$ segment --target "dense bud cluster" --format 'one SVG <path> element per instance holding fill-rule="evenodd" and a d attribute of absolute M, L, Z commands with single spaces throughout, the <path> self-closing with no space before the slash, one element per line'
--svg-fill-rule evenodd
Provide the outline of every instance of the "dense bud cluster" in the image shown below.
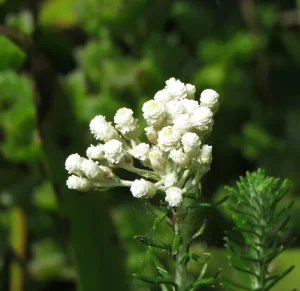
<path fill-rule="evenodd" d="M 165 201 L 172 207 L 180 206 L 185 193 L 196 195 L 200 188 L 201 177 L 209 170 L 212 159 L 212 147 L 204 143 L 211 132 L 213 125 L 213 117 L 219 106 L 218 95 L 214 90 L 208 89 L 201 93 L 200 102 L 195 100 L 195 86 L 183 83 L 179 80 L 172 78 L 167 80 L 165 88 L 157 92 L 154 98 L 143 104 L 142 111 L 148 126 L 144 129 L 150 144 L 141 142 L 138 138 L 138 130 L 137 121 L 133 116 L 133 110 L 126 108 L 122 108 L 117 111 L 114 118 L 114 125 L 107 121 L 105 117 L 101 115 L 96 116 L 90 123 L 90 131 L 100 143 L 96 145 L 91 145 L 86 152 L 88 160 L 76 154 L 72 154 L 67 158 L 65 166 L 70 175 L 67 181 L 67 186 L 71 189 L 83 191 L 121 186 L 129 187 L 133 196 L 137 198 L 152 198 L 157 192 L 165 193 Z M 142 177 L 133 181 L 122 180 L 112 172 L 114 168 L 123 168 Z M 134 167 L 134 159 L 140 162 L 141 168 Z"/>

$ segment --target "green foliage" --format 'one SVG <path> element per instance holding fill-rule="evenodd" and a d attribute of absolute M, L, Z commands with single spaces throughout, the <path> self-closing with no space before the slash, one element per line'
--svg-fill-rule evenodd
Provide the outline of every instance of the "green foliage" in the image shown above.
<path fill-rule="evenodd" d="M 236 275 L 228 268 L 222 246 L 222 237 L 225 229 L 229 229 L 231 221 L 226 207 L 209 207 L 224 196 L 223 185 L 233 182 L 236 176 L 248 169 L 265 168 L 271 175 L 290 178 L 295 186 L 282 202 L 297 201 L 291 211 L 291 230 L 281 241 L 290 240 L 290 236 L 299 236 L 300 223 L 299 174 L 300 147 L 299 100 L 300 48 L 299 33 L 292 14 L 284 14 L 295 9 L 295 1 L 248 1 L 255 4 L 254 18 L 249 21 L 250 9 L 246 15 L 236 1 L 215 1 L 71 0 L 47 0 L 38 5 L 38 1 L 0 0 L 0 12 L 1 24 L 20 29 L 31 35 L 41 54 L 45 56 L 56 72 L 64 91 L 70 100 L 68 108 L 63 108 L 63 112 L 72 111 L 81 127 L 88 128 L 88 122 L 97 114 L 106 114 L 111 121 L 117 108 L 124 106 L 134 109 L 136 117 L 141 117 L 141 104 L 163 86 L 166 79 L 172 76 L 196 84 L 198 97 L 202 89 L 210 87 L 220 92 L 221 105 L 210 141 L 213 146 L 214 160 L 209 174 L 204 182 L 203 208 L 193 222 L 200 224 L 207 218 L 207 228 L 191 245 L 189 254 L 212 253 L 205 275 L 212 278 L 220 264 L 229 278 L 237 282 Z M 16 205 L 24 209 L 28 222 L 27 260 L 30 267 L 23 290 L 37 291 L 47 287 L 53 290 L 65 290 L 63 283 L 69 280 L 76 282 L 73 254 L 70 249 L 74 250 L 70 234 L 73 224 L 56 198 L 52 185 L 53 179 L 45 170 L 46 160 L 57 160 L 57 168 L 62 169 L 66 156 L 76 148 L 69 149 L 59 156 L 49 148 L 46 156 L 41 146 L 36 124 L 35 83 L 24 52 L 0 33 L 0 238 L 0 272 L 1 290 L 8 290 L 9 268 L 11 257 L 9 234 L 15 227 L 10 218 L 11 211 Z M 137 233 L 172 245 L 169 215 L 164 212 L 157 213 L 155 224 L 127 192 L 109 193 L 109 198 L 94 205 L 93 211 L 100 212 L 105 209 L 103 216 L 93 216 L 94 229 L 86 229 L 87 236 L 92 238 L 96 227 L 101 229 L 108 244 L 120 237 L 122 246 L 126 251 L 127 277 L 132 284 L 131 290 L 144 291 L 150 287 L 130 277 L 133 272 L 143 273 L 149 277 L 164 273 L 164 267 L 156 268 L 160 263 L 168 267 L 173 261 L 166 251 L 157 251 L 155 264 L 150 248 L 132 239 Z M 294 248 L 283 253 L 272 265 L 280 273 L 299 260 L 299 240 Z M 274 290 L 286 290 L 300 285 L 297 267 L 287 278 L 275 286 Z M 199 265 L 191 259 L 188 264 L 192 279 L 199 276 Z M 76 217 L 85 217 L 85 211 L 79 206 L 94 202 L 81 197 Z M 90 133 L 80 131 L 76 137 L 79 143 L 88 144 Z M 104 225 L 111 213 L 117 229 Z M 51 280 L 60 280 L 59 284 L 53 287 Z M 249 23 L 254 24 L 254 35 Z M 111 290 L 110 285 L 101 290 Z M 70 193 L 70 197 L 77 197 L 75 193 Z M 56 134 L 47 138 L 58 138 Z M 54 272 L 55 268 L 63 271 Z"/>
<path fill-rule="evenodd" d="M 275 275 L 271 270 L 271 264 L 275 258 L 281 254 L 287 247 L 281 244 L 282 235 L 286 233 L 289 229 L 290 213 L 289 213 L 292 203 L 284 208 L 279 205 L 283 198 L 290 191 L 290 184 L 287 180 L 283 181 L 272 177 L 268 177 L 263 170 L 259 169 L 258 171 L 251 173 L 247 173 L 245 178 L 241 177 L 235 188 L 228 188 L 232 197 L 229 208 L 233 211 L 233 216 L 236 226 L 234 231 L 226 238 L 227 244 L 227 248 L 230 253 L 230 260 L 231 264 L 241 275 L 241 283 L 235 282 L 227 279 L 226 282 L 243 290 L 258 290 L 265 291 L 269 290 L 292 270 L 294 265 L 281 273 Z"/>

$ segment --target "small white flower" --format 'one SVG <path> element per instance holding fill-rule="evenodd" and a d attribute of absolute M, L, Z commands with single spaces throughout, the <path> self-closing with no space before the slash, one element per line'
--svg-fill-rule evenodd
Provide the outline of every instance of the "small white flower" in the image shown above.
<path fill-rule="evenodd" d="M 194 113 L 196 109 L 200 107 L 199 103 L 197 102 L 198 101 L 185 99 L 180 101 L 182 106 L 183 106 L 183 110 L 185 114 L 186 113 L 190 116 Z"/>
<path fill-rule="evenodd" d="M 105 157 L 109 163 L 109 164 L 113 165 L 117 165 L 121 163 L 125 155 L 125 152 L 124 152 L 122 143 L 118 140 L 112 139 L 104 144 L 103 148 L 104 148 Z"/>
<path fill-rule="evenodd" d="M 146 127 L 145 130 L 148 140 L 152 143 L 155 144 L 157 143 L 157 137 L 158 139 L 157 131 L 153 128 L 155 127 L 150 126 L 152 127 Z"/>
<path fill-rule="evenodd" d="M 116 128 L 126 137 L 130 138 L 136 137 L 137 133 L 137 121 L 134 119 L 132 110 L 127 108 L 120 108 L 116 113 L 114 117 L 114 121 L 116 125 Z"/>
<path fill-rule="evenodd" d="M 149 144 L 143 143 L 138 144 L 140 145 L 135 146 L 132 152 L 133 152 L 133 156 L 138 159 L 144 162 L 147 160 L 148 160 L 149 152 L 150 152 L 150 148 Z"/>
<path fill-rule="evenodd" d="M 185 85 L 179 80 L 174 79 L 176 78 L 170 78 L 170 79 L 166 81 L 166 88 L 170 94 L 173 98 L 179 100 L 184 99 L 187 97 L 187 93 Z"/>
<path fill-rule="evenodd" d="M 81 170 L 81 165 L 84 159 L 85 158 L 80 157 L 76 152 L 76 154 L 72 154 L 66 159 L 65 163 L 65 167 L 69 174 L 70 173 L 75 174 L 79 174 L 80 176 Z"/>
<path fill-rule="evenodd" d="M 71 189 L 72 189 L 85 192 L 91 190 L 91 189 L 93 186 L 93 184 L 87 178 L 79 177 L 74 175 L 70 175 L 72 176 L 69 176 L 66 182 L 68 188 Z"/>
<path fill-rule="evenodd" d="M 104 145 L 100 144 L 96 146 L 91 145 L 88 149 L 87 148 L 86 154 L 89 159 L 101 160 L 104 159 L 104 151 L 103 146 Z"/>
<path fill-rule="evenodd" d="M 106 142 L 112 139 L 116 139 L 118 138 L 118 134 L 115 128 L 110 123 L 106 121 L 104 116 L 100 115 L 97 115 L 90 123 L 90 129 L 91 131 L 94 135 L 96 139 L 102 140 Z"/>
<path fill-rule="evenodd" d="M 207 107 L 209 108 L 214 112 L 216 112 L 218 108 L 219 103 L 218 102 L 219 94 L 215 91 L 211 89 L 205 89 L 201 94 L 200 98 L 201 106 Z"/>
<path fill-rule="evenodd" d="M 172 100 L 172 101 L 167 102 L 165 106 L 166 107 L 167 119 L 169 123 L 172 123 L 173 121 L 178 115 L 183 113 L 184 109 L 180 101 L 176 100 Z"/>
<path fill-rule="evenodd" d="M 89 159 L 84 159 L 84 160 L 81 165 L 81 169 L 87 177 L 88 178 L 91 180 L 97 181 L 98 182 L 102 182 L 104 179 L 104 174 L 103 172 L 96 163 Z"/>
<path fill-rule="evenodd" d="M 212 146 L 210 146 L 205 144 L 205 145 L 202 146 L 201 151 L 201 161 L 204 163 L 211 163 L 212 159 Z"/>
<path fill-rule="evenodd" d="M 192 124 L 191 122 L 188 114 L 179 114 L 174 120 L 174 128 L 179 131 L 182 135 L 183 134 L 187 132 L 192 128 Z"/>
<path fill-rule="evenodd" d="M 168 101 L 172 100 L 173 97 L 172 96 L 169 92 L 168 90 L 164 89 L 159 91 L 155 94 L 154 99 L 154 100 L 158 101 L 163 104 L 167 103 Z"/>
<path fill-rule="evenodd" d="M 197 134 L 190 132 L 186 132 L 182 137 L 182 142 L 184 151 L 187 155 L 192 156 L 198 155 L 200 151 L 200 147 L 201 143 L 200 139 Z"/>
<path fill-rule="evenodd" d="M 151 198 L 155 195 L 156 191 L 155 186 L 154 184 L 144 179 L 138 179 L 134 180 L 130 188 L 130 190 L 133 196 L 137 198 Z"/>
<path fill-rule="evenodd" d="M 183 198 L 182 194 L 182 190 L 180 188 L 176 187 L 171 187 L 166 190 L 166 194 L 165 201 L 167 201 L 171 207 L 175 207 L 179 206 L 182 202 Z"/>
<path fill-rule="evenodd" d="M 212 124 L 212 118 L 213 114 L 211 110 L 207 107 L 198 107 L 192 116 L 191 119 L 193 126 L 197 129 L 201 131 L 205 131 L 210 129 Z"/>
<path fill-rule="evenodd" d="M 171 126 L 166 126 L 168 127 L 164 127 L 158 134 L 158 145 L 161 149 L 165 151 L 169 151 L 178 147 L 179 145 L 180 140 L 181 136 L 179 131 L 178 130 Z"/>
<path fill-rule="evenodd" d="M 173 172 L 169 174 L 168 174 L 163 177 L 164 183 L 165 188 L 168 188 L 174 185 L 178 182 L 178 178 L 176 174 Z"/>
<path fill-rule="evenodd" d="M 166 113 L 164 107 L 164 105 L 160 102 L 156 100 L 151 100 L 144 103 L 143 108 L 142 106 L 143 115 L 148 125 L 157 128 L 159 128 L 163 126 L 166 120 Z"/>
<path fill-rule="evenodd" d="M 172 150 L 169 155 L 169 156 L 173 161 L 175 163 L 184 167 L 188 164 L 188 156 L 184 153 L 183 153 L 182 149 L 177 149 L 179 150 Z"/>
<path fill-rule="evenodd" d="M 165 170 L 166 165 L 166 161 L 164 155 L 164 153 L 157 147 L 153 147 L 150 152 L 149 154 L 149 158 L 152 168 L 156 171 L 160 172 L 164 172 Z"/>
<path fill-rule="evenodd" d="M 187 98 L 189 99 L 193 99 L 195 98 L 195 94 L 196 90 L 195 86 L 190 84 L 187 84 L 185 85 L 187 93 Z"/>

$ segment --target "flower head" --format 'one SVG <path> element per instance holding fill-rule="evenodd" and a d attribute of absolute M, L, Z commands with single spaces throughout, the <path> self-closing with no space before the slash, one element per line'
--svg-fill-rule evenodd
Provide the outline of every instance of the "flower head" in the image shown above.
<path fill-rule="evenodd" d="M 192 124 L 190 118 L 188 114 L 180 114 L 175 118 L 173 124 L 174 122 L 174 127 L 179 133 L 183 134 L 187 132 L 192 129 Z"/>
<path fill-rule="evenodd" d="M 169 204 L 169 206 L 174 207 L 176 207 L 180 205 L 183 199 L 182 192 L 182 190 L 180 188 L 176 187 L 171 187 L 166 190 L 166 195 L 165 199 Z"/>
<path fill-rule="evenodd" d="M 100 115 L 97 115 L 90 123 L 90 129 L 91 131 L 94 135 L 96 139 L 103 140 L 104 142 L 108 141 L 112 139 L 116 139 L 118 138 L 118 134 L 115 128 L 110 123 L 106 121 L 104 116 Z"/>
<path fill-rule="evenodd" d="M 132 153 L 134 157 L 144 162 L 149 159 L 150 148 L 149 144 L 144 143 L 140 143 L 140 144 L 134 147 Z"/>
<path fill-rule="evenodd" d="M 125 153 L 123 149 L 123 143 L 118 140 L 112 139 L 104 144 L 103 148 L 105 153 L 104 155 L 108 162 L 112 165 L 117 165 L 121 163 L 122 162 L 125 155 Z"/>
<path fill-rule="evenodd" d="M 207 164 L 211 163 L 212 159 L 212 146 L 206 145 L 206 144 L 202 146 L 201 151 L 201 160 L 203 163 L 207 163 Z"/>
<path fill-rule="evenodd" d="M 182 137 L 182 141 L 184 152 L 189 156 L 194 156 L 199 154 L 200 150 L 200 146 L 201 142 L 199 137 L 196 133 L 190 132 L 186 132 Z"/>
<path fill-rule="evenodd" d="M 189 99 L 193 99 L 195 98 L 195 94 L 196 90 L 195 86 L 190 84 L 187 84 L 185 85 L 187 93 L 187 98 Z"/>
<path fill-rule="evenodd" d="M 150 152 L 149 154 L 149 158 L 152 168 L 156 171 L 160 173 L 164 173 L 165 171 L 166 163 L 166 159 L 164 153 L 157 147 L 153 147 Z"/>
<path fill-rule="evenodd" d="M 174 185 L 178 182 L 178 177 L 175 172 L 173 172 L 168 174 L 164 176 L 163 177 L 164 183 L 164 187 L 167 188 L 168 188 Z"/>
<path fill-rule="evenodd" d="M 65 167 L 69 174 L 80 174 L 81 172 L 81 165 L 84 159 L 85 158 L 80 157 L 76 152 L 76 154 L 72 154 L 67 158 L 65 163 Z"/>
<path fill-rule="evenodd" d="M 158 146 L 164 151 L 169 151 L 178 147 L 179 146 L 180 138 L 181 136 L 179 131 L 175 128 L 171 126 L 166 126 L 168 127 L 164 127 L 158 134 Z"/>
<path fill-rule="evenodd" d="M 183 167 L 186 167 L 189 161 L 188 156 L 184 153 L 183 152 L 181 148 L 177 150 L 175 149 L 170 152 L 169 156 L 173 161 L 174 163 L 179 165 Z"/>
<path fill-rule="evenodd" d="M 208 107 L 200 107 L 196 109 L 191 118 L 191 121 L 193 125 L 197 130 L 202 131 L 206 131 L 210 129 L 211 129 L 213 113 L 212 112 Z"/>
<path fill-rule="evenodd" d="M 167 119 L 169 124 L 172 124 L 174 119 L 180 114 L 181 114 L 184 112 L 184 108 L 181 103 L 181 102 L 177 100 L 173 100 L 168 102 L 167 102 L 165 106 L 166 107 Z"/>
<path fill-rule="evenodd" d="M 137 121 L 134 119 L 132 110 L 127 108 L 120 108 L 116 113 L 114 117 L 114 121 L 116 125 L 116 128 L 121 132 L 124 137 L 132 138 L 136 137 L 137 133 Z"/>
<path fill-rule="evenodd" d="M 130 188 L 130 190 L 133 196 L 137 198 L 151 198 L 155 195 L 156 191 L 155 186 L 154 184 L 144 179 L 138 179 L 134 180 Z"/>
<path fill-rule="evenodd" d="M 84 160 L 81 165 L 81 169 L 84 174 L 91 180 L 102 182 L 104 178 L 104 174 L 103 172 L 96 163 L 89 159 L 84 159 Z"/>
<path fill-rule="evenodd" d="M 205 89 L 201 94 L 200 98 L 201 106 L 207 107 L 211 109 L 214 112 L 216 112 L 218 108 L 219 104 L 218 102 L 219 94 L 215 91 L 211 89 Z"/>
<path fill-rule="evenodd" d="M 87 178 L 75 176 L 76 175 L 72 175 L 70 176 L 69 176 L 66 183 L 68 188 L 71 189 L 78 190 L 84 192 L 86 192 L 92 189 L 93 185 L 90 180 L 87 179 Z"/>
<path fill-rule="evenodd" d="M 160 102 L 156 100 L 151 100 L 144 103 L 143 108 L 142 106 L 143 115 L 148 125 L 157 128 L 159 128 L 163 126 L 165 122 L 166 116 L 164 105 Z"/>
<path fill-rule="evenodd" d="M 180 80 L 176 80 L 175 78 L 170 78 L 170 79 L 166 81 L 166 89 L 173 98 L 174 99 L 178 100 L 185 99 L 187 96 L 187 92 L 184 82 L 183 84 Z"/>
<path fill-rule="evenodd" d="M 159 91 L 155 94 L 154 99 L 155 100 L 163 104 L 167 103 L 167 102 L 172 100 L 173 98 L 172 96 L 167 89 L 164 89 Z"/>
<path fill-rule="evenodd" d="M 91 145 L 88 149 L 87 148 L 86 154 L 89 159 L 100 160 L 104 159 L 104 151 L 103 146 L 104 145 L 100 144 L 96 146 Z"/>

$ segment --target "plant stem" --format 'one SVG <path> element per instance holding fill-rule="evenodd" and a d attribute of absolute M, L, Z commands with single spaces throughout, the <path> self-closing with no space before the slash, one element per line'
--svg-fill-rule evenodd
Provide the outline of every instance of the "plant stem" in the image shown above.
<path fill-rule="evenodd" d="M 181 245 L 180 245 L 178 253 L 176 257 L 176 258 L 175 281 L 178 287 L 178 291 L 184 291 L 186 288 L 187 284 L 186 280 L 187 274 L 187 268 L 186 264 L 182 263 L 180 265 L 180 262 L 184 254 L 188 252 L 189 232 L 189 228 L 186 222 L 186 216 L 184 220 L 183 218 L 183 214 L 185 211 L 184 203 L 182 203 L 182 204 L 177 210 L 177 215 L 175 225 L 175 235 L 181 234 Z"/>

